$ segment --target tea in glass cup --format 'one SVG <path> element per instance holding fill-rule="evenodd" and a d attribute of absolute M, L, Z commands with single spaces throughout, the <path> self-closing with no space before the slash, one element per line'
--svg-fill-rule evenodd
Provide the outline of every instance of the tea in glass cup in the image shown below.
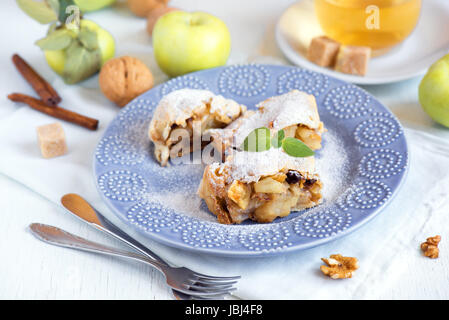
<path fill-rule="evenodd" d="M 326 35 L 339 42 L 346 45 L 370 46 L 374 55 L 379 55 L 405 40 L 411 33 L 414 29 L 419 19 L 421 7 L 421 0 L 315 0 L 315 10 L 321 26 Z"/>

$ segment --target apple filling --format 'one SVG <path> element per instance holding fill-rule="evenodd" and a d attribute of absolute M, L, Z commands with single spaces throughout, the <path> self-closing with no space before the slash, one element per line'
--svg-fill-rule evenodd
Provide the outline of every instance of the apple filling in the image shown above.
<path fill-rule="evenodd" d="M 213 94 L 212 92 L 204 90 L 182 89 L 173 92 L 164 97 L 159 104 L 149 127 L 149 135 L 155 146 L 154 154 L 156 158 L 163 166 L 167 165 L 169 158 L 179 157 L 204 147 L 201 136 L 207 131 L 214 128 L 223 128 L 239 117 L 246 111 L 246 107 L 228 99 Z M 194 142 L 198 139 L 198 143 Z"/>
<path fill-rule="evenodd" d="M 205 113 L 197 115 L 186 120 L 185 125 L 177 125 L 175 124 L 171 126 L 171 130 L 163 148 L 166 148 L 170 158 L 181 157 L 188 153 L 196 151 L 199 149 L 204 147 L 208 142 L 202 141 L 197 146 L 193 141 L 194 137 L 200 137 L 208 130 L 214 128 L 223 128 L 227 124 L 206 112 Z M 184 133 L 179 131 L 176 129 L 184 129 Z M 185 135 L 188 134 L 188 140 Z"/>
<path fill-rule="evenodd" d="M 199 194 L 205 201 L 210 211 L 216 214 L 219 222 L 225 224 L 233 224 L 240 223 L 248 218 L 263 223 L 272 222 L 275 218 L 288 216 L 293 211 L 305 209 L 318 205 L 321 201 L 322 197 L 321 192 L 322 185 L 317 176 L 307 178 L 297 171 L 293 170 L 288 170 L 269 176 L 262 177 L 256 182 L 246 183 L 236 180 L 228 183 L 229 177 L 218 168 L 208 167 L 205 171 L 199 190 Z"/>
<path fill-rule="evenodd" d="M 321 143 L 322 139 L 321 135 L 324 131 L 324 127 L 321 121 L 319 127 L 316 129 L 312 129 L 304 125 L 293 125 L 283 129 L 286 137 L 291 137 L 296 138 L 300 140 L 310 148 L 313 150 L 317 150 L 321 148 Z"/>

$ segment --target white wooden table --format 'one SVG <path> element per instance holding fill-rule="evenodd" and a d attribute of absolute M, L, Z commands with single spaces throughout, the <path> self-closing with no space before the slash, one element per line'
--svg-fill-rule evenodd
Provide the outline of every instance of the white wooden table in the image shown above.
<path fill-rule="evenodd" d="M 162 276 L 148 267 L 111 258 L 77 252 L 46 245 L 36 240 L 26 229 L 33 221 L 55 225 L 91 239 L 106 242 L 111 241 L 68 215 L 61 213 L 61 209 L 42 197 L 0 173 L 0 262 L 0 298 L 17 299 L 170 299 L 171 295 Z M 237 0 L 217 1 L 173 0 L 172 5 L 189 11 L 200 10 L 219 16 L 228 24 L 232 35 L 233 47 L 230 62 L 266 61 L 259 56 L 272 56 L 283 59 L 274 42 L 274 24 L 284 9 L 295 1 L 289 0 Z M 19 90 L 31 93 L 15 70 L 10 60 L 13 53 L 17 52 L 33 61 L 43 61 L 39 69 L 51 73 L 45 64 L 41 50 L 33 43 L 45 34 L 47 26 L 40 26 L 22 13 L 13 1 L 1 1 L 0 6 L 0 26 L 3 31 L 0 40 L 0 67 L 2 74 L 0 81 L 0 117 L 16 109 L 5 98 L 7 94 Z M 131 15 L 122 3 L 115 7 L 87 15 L 107 29 L 117 38 L 117 55 L 131 54 L 143 59 L 155 73 L 156 81 L 160 83 L 166 79 L 158 70 L 152 56 L 151 41 L 145 30 L 145 21 Z M 449 131 L 433 123 L 422 111 L 417 101 L 417 86 L 420 79 L 414 79 L 394 85 L 371 87 L 365 87 L 392 109 L 404 124 L 420 128 L 449 139 Z M 425 274 L 421 277 L 410 282 L 402 281 L 400 286 L 388 289 L 383 298 L 432 298 L 432 292 L 419 292 L 420 285 L 429 279 Z M 449 288 L 444 289 L 443 296 L 449 296 Z M 100 90 L 96 86 L 92 90 Z"/>

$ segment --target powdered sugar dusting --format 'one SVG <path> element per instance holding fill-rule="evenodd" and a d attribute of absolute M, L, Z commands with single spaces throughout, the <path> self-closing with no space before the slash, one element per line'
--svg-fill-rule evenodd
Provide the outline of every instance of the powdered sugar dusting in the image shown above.
<path fill-rule="evenodd" d="M 180 89 L 172 92 L 162 98 L 159 103 L 156 109 L 154 114 L 153 119 L 165 119 L 162 115 L 167 113 L 170 114 L 170 118 L 177 119 L 186 119 L 192 115 L 193 110 L 204 105 L 210 101 L 214 95 L 211 91 L 206 90 L 186 89 Z"/>
<path fill-rule="evenodd" d="M 298 171 L 312 176 L 315 172 L 315 161 L 314 157 L 299 158 L 290 156 L 280 149 L 270 148 L 269 150 L 261 152 L 250 152 L 238 151 L 234 153 L 231 160 L 225 164 L 230 166 L 231 175 L 233 179 L 248 183 L 252 182 L 256 182 L 263 176 L 273 175 L 285 169 L 297 170 Z"/>
<path fill-rule="evenodd" d="M 191 192 L 183 190 L 177 192 L 159 193 L 153 193 L 147 195 L 147 200 L 158 203 L 162 205 L 167 208 L 171 209 L 178 213 L 197 218 L 204 221 L 216 222 L 216 218 L 214 215 L 207 211 L 207 207 L 203 203 L 201 198 L 199 198 L 196 192 Z"/>
<path fill-rule="evenodd" d="M 158 168 L 157 172 L 154 172 L 152 177 L 157 181 L 161 181 L 164 183 L 159 187 L 143 195 L 144 202 L 158 203 L 165 208 L 169 209 L 187 216 L 194 217 L 204 221 L 216 222 L 216 217 L 208 211 L 207 207 L 202 200 L 197 194 L 197 189 L 200 183 L 204 170 L 204 166 L 200 164 L 185 164 L 181 165 L 175 165 L 163 168 Z"/>
<path fill-rule="evenodd" d="M 302 124 L 314 129 L 318 128 L 320 121 L 314 97 L 298 90 L 293 90 L 288 93 L 270 98 L 262 102 L 257 105 L 260 109 L 253 115 L 244 120 L 236 132 L 235 139 L 235 146 L 240 146 L 251 131 L 257 128 L 264 127 L 268 127 L 276 131 L 295 124 Z"/>
<path fill-rule="evenodd" d="M 333 132 L 329 131 L 323 135 L 323 141 L 324 139 L 323 148 L 319 151 L 319 155 L 316 161 L 316 171 L 320 176 L 321 180 L 323 183 L 323 196 L 325 205 L 333 202 L 346 188 L 349 166 L 348 162 L 349 158 L 342 140 Z"/>

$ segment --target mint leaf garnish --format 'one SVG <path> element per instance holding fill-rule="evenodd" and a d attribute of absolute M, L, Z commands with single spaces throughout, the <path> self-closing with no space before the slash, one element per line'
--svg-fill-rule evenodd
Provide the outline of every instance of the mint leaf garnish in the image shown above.
<path fill-rule="evenodd" d="M 265 151 L 270 149 L 271 145 L 271 140 L 270 131 L 267 127 L 262 127 L 252 131 L 245 139 L 243 143 L 242 148 L 244 151 L 257 152 Z"/>
<path fill-rule="evenodd" d="M 312 156 L 316 153 L 312 150 L 305 144 L 301 141 L 295 138 L 288 137 L 283 140 L 282 145 L 283 150 L 289 155 L 295 157 L 307 157 Z"/>
<path fill-rule="evenodd" d="M 285 137 L 285 133 L 284 130 L 279 130 L 273 137 L 271 140 L 271 142 L 272 146 L 276 148 L 280 148 Z"/>
<path fill-rule="evenodd" d="M 285 137 L 285 130 L 280 130 L 271 138 L 271 134 L 269 129 L 265 127 L 261 127 L 254 130 L 246 137 L 241 147 L 245 151 L 255 152 L 259 152 L 269 150 L 272 146 L 275 148 L 279 148 L 282 146 L 283 150 L 289 155 L 293 157 L 307 157 L 312 156 L 316 153 L 300 140 L 292 137 Z"/>

